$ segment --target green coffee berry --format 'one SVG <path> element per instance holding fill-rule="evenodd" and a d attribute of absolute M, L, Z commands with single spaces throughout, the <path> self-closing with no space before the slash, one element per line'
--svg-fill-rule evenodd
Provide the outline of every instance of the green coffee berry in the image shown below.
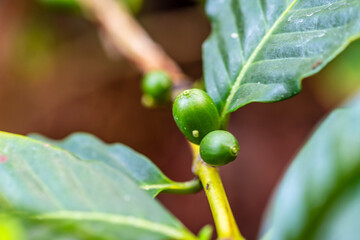
<path fill-rule="evenodd" d="M 238 142 L 234 136 L 230 133 L 226 131 L 220 130 L 215 131 L 211 132 L 204 137 L 200 144 L 200 154 L 202 159 L 207 163 L 212 166 L 221 166 L 226 164 L 236 159 L 237 155 L 239 151 L 239 146 Z"/>
<path fill-rule="evenodd" d="M 189 89 L 191 90 L 186 90 L 179 94 L 175 100 L 173 107 L 173 115 L 176 123 L 180 130 L 188 139 L 190 141 L 196 144 L 200 144 L 203 137 L 210 132 L 218 129 L 220 124 L 219 115 L 216 107 L 213 101 L 207 93 L 202 90 L 198 89 Z"/>
<path fill-rule="evenodd" d="M 165 103 L 170 101 L 171 97 L 171 91 L 172 83 L 170 78 L 165 72 L 161 71 L 152 71 L 148 73 L 143 77 L 143 78 L 141 86 L 144 94 L 147 98 L 152 100 L 155 104 L 160 104 Z"/>

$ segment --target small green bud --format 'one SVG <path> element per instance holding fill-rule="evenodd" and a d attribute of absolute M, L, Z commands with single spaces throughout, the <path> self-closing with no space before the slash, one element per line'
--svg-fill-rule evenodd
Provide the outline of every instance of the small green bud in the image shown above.
<path fill-rule="evenodd" d="M 151 99 L 155 104 L 163 104 L 169 102 L 171 98 L 171 91 L 172 83 L 170 78 L 165 72 L 161 71 L 151 71 L 144 76 L 141 84 L 142 90 L 147 99 Z"/>

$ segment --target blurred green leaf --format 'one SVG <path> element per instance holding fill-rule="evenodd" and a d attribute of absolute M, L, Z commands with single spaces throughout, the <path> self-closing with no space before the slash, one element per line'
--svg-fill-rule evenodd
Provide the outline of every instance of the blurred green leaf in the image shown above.
<path fill-rule="evenodd" d="M 0 239 L 3 240 L 21 240 L 25 239 L 24 236 L 23 229 L 21 223 L 15 218 L 9 215 L 1 214 L 0 215 Z"/>
<path fill-rule="evenodd" d="M 123 1 L 127 7 L 128 7 L 131 12 L 135 14 L 139 13 L 139 11 L 140 11 L 143 4 L 143 0 L 116 0 L 122 2 Z"/>
<path fill-rule="evenodd" d="M 329 240 L 336 239 L 358 239 L 360 232 L 359 224 L 360 220 L 360 105 L 360 96 L 350 104 L 331 113 L 305 145 L 287 171 L 269 208 L 269 216 L 265 219 L 264 228 L 272 229 L 266 239 L 286 240 L 323 239 Z"/>
<path fill-rule="evenodd" d="M 297 94 L 301 88 L 301 79 L 316 73 L 321 69 L 351 42 L 360 36 L 360 2 L 356 0 L 333 0 L 329 1 L 301 0 L 288 1 L 284 0 L 265 0 L 261 1 L 233 0 L 224 1 L 214 0 L 207 0 L 206 10 L 212 25 L 212 33 L 203 46 L 203 52 L 204 70 L 206 89 L 217 105 L 222 117 L 244 105 L 253 102 L 270 102 L 283 100 Z"/>
<path fill-rule="evenodd" d="M 56 9 L 66 9 L 75 11 L 79 10 L 79 8 L 78 3 L 74 0 L 38 0 L 39 3 L 45 6 L 50 7 Z M 124 4 L 132 13 L 137 14 L 140 10 L 142 6 L 143 2 L 143 0 L 115 0 L 117 1 Z"/>
<path fill-rule="evenodd" d="M 149 159 L 126 146 L 118 143 L 112 144 L 106 144 L 99 139 L 87 133 L 75 133 L 63 140 L 59 141 L 52 140 L 38 134 L 30 134 L 29 137 L 43 141 L 67 150 L 74 154 L 79 158 L 85 160 L 97 160 L 101 161 L 131 178 L 143 189 L 148 191 L 150 195 L 154 197 L 162 191 L 170 189 L 175 191 L 177 188 L 180 193 L 182 188 L 187 187 L 194 187 L 196 191 L 197 181 L 191 181 L 183 183 L 175 182 L 171 180 L 162 173 Z"/>
<path fill-rule="evenodd" d="M 44 76 L 46 76 L 54 70 L 54 56 L 56 44 L 57 42 L 55 33 L 53 27 L 49 23 L 36 14 L 35 16 L 30 16 L 22 27 L 14 41 L 14 49 L 11 59 L 18 75 L 15 79 L 27 80 L 33 82 L 37 82 L 44 80 Z"/>
<path fill-rule="evenodd" d="M 196 239 L 193 235 L 155 200 L 145 192 L 139 188 L 135 182 L 125 174 L 100 161 L 82 160 L 69 152 L 40 141 L 18 135 L 0 132 L 0 205 L 1 209 L 18 213 L 21 216 L 36 220 L 38 224 L 63 224 L 76 238 L 85 239 Z"/>
<path fill-rule="evenodd" d="M 355 94 L 360 87 L 360 39 L 348 45 L 350 46 L 343 52 L 324 68 L 324 70 L 319 73 L 316 78 L 316 81 L 312 81 L 312 84 L 315 88 L 316 94 L 321 102 L 328 106 L 333 106 L 341 102 L 349 96 Z"/>
<path fill-rule="evenodd" d="M 203 227 L 198 234 L 198 236 L 199 240 L 210 240 L 212 236 L 213 232 L 213 227 L 211 225 L 207 225 Z"/>
<path fill-rule="evenodd" d="M 74 9 L 78 9 L 78 4 L 77 6 L 76 0 L 38 0 L 38 2 L 45 6 L 49 7 L 58 8 Z"/>

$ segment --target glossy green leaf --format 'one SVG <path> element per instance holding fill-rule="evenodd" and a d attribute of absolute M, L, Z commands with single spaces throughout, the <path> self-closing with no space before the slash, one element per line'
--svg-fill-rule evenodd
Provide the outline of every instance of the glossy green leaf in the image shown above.
<path fill-rule="evenodd" d="M 31 134 L 28 136 L 67 150 L 84 160 L 98 160 L 107 164 L 116 170 L 126 175 L 134 180 L 142 189 L 147 190 L 151 196 L 155 197 L 159 192 L 166 190 L 179 193 L 189 191 L 197 191 L 201 186 L 197 180 L 181 183 L 183 182 L 174 182 L 167 177 L 146 157 L 136 152 L 127 146 L 118 143 L 112 144 L 106 144 L 99 139 L 87 133 L 74 133 L 65 139 L 58 141 L 47 138 L 38 134 Z"/>
<path fill-rule="evenodd" d="M 67 229 L 76 236 L 80 236 L 80 239 L 191 239 L 196 239 L 184 226 L 169 213 L 155 200 L 145 192 L 127 175 L 100 161 L 82 160 L 69 152 L 40 141 L 18 135 L 0 132 L 0 208 L 9 211 L 13 211 L 36 221 L 40 224 L 49 223 L 60 223 L 65 224 Z"/>
<path fill-rule="evenodd" d="M 269 215 L 264 223 L 264 228 L 271 229 L 266 239 L 286 240 L 323 239 L 329 240 L 336 239 L 358 239 L 360 232 L 359 224 L 360 220 L 360 115 L 360 97 L 348 106 L 339 109 L 330 114 L 306 144 L 290 167 L 281 183 L 269 209 Z"/>
<path fill-rule="evenodd" d="M 207 0 L 206 10 L 212 25 L 212 32 L 203 46 L 203 52 L 204 70 L 206 89 L 217 105 L 222 117 L 244 105 L 253 102 L 271 102 L 286 99 L 298 93 L 301 88 L 301 79 L 316 73 L 348 45 L 353 40 L 360 36 L 360 0 L 355 0 Z"/>

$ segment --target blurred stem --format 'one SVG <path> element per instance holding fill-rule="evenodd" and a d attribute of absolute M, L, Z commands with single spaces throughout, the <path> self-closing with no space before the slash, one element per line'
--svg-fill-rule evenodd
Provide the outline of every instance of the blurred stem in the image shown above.
<path fill-rule="evenodd" d="M 194 172 L 200 179 L 204 188 L 207 197 L 213 216 L 218 236 L 218 239 L 239 240 L 244 240 L 244 237 L 240 233 L 229 204 L 221 179 L 219 173 L 218 168 L 212 167 L 208 165 L 202 161 L 199 155 L 199 146 L 191 144 L 194 156 L 193 168 Z"/>
<path fill-rule="evenodd" d="M 164 70 L 169 74 L 176 89 L 183 85 L 187 85 L 188 79 L 175 62 L 164 52 L 160 46 L 156 44 L 146 32 L 121 3 L 120 1 L 110 0 L 77 0 L 80 5 L 89 13 L 92 19 L 99 23 L 100 26 L 105 34 L 106 38 L 117 51 L 131 61 L 144 73 L 153 70 Z"/>

